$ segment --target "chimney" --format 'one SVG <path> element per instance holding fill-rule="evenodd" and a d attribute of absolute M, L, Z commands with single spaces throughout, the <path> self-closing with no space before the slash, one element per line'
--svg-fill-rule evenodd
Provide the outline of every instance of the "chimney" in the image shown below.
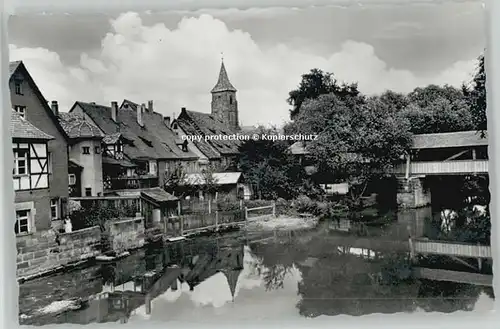
<path fill-rule="evenodd" d="M 111 117 L 114 122 L 117 122 L 117 117 L 118 105 L 117 101 L 112 101 L 111 104 Z"/>
<path fill-rule="evenodd" d="M 56 101 L 52 101 L 51 104 L 51 108 L 53 112 L 55 115 L 56 116 L 60 115 L 59 114 L 58 106 L 58 102 Z"/>
<path fill-rule="evenodd" d="M 164 118 L 164 122 L 167 127 L 170 127 L 170 118 L 171 117 L 167 116 L 165 117 Z"/>
<path fill-rule="evenodd" d="M 153 100 L 149 100 L 148 102 L 148 106 L 147 109 L 148 107 L 148 112 L 153 113 Z"/>
<path fill-rule="evenodd" d="M 181 113 L 180 114 L 187 112 L 186 111 L 186 107 L 181 107 Z"/>
<path fill-rule="evenodd" d="M 145 105 L 144 103 L 139 106 L 137 106 L 137 122 L 141 127 L 143 126 L 143 122 L 142 115 L 145 110 Z"/>

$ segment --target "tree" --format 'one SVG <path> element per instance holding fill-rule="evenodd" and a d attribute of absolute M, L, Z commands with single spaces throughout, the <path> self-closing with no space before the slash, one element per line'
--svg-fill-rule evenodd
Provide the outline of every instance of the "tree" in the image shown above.
<path fill-rule="evenodd" d="M 165 191 L 171 194 L 176 196 L 181 197 L 192 192 L 195 188 L 187 178 L 187 174 L 184 169 L 184 168 L 181 164 L 177 164 L 173 170 L 167 170 L 164 175 L 163 187 Z"/>
<path fill-rule="evenodd" d="M 389 90 L 388 90 L 378 96 L 380 103 L 383 108 L 381 110 L 390 112 L 395 113 L 399 112 L 408 106 L 409 102 L 408 98 L 405 94 L 399 93 Z"/>
<path fill-rule="evenodd" d="M 485 59 L 483 53 L 478 59 L 478 63 L 477 67 L 476 72 L 470 86 L 463 86 L 463 91 L 466 96 L 471 108 L 472 115 L 474 124 L 476 129 L 484 134 L 487 129 L 487 107 L 486 82 Z"/>
<path fill-rule="evenodd" d="M 212 195 L 213 195 L 217 192 L 218 192 L 220 186 L 219 185 L 218 180 L 215 176 L 216 168 L 212 165 L 210 165 L 205 168 L 201 171 L 203 183 L 201 188 L 203 192 L 207 194 L 209 197 L 209 201 L 211 201 Z"/>
<path fill-rule="evenodd" d="M 384 111 L 380 99 L 376 98 L 347 102 L 341 99 L 334 94 L 321 95 L 317 100 L 310 100 L 303 104 L 303 109 L 296 118 L 295 122 L 297 129 L 306 134 L 318 134 L 318 139 L 309 143 L 308 150 L 318 167 L 318 174 L 340 182 L 348 182 L 350 187 L 352 205 L 358 203 L 369 181 L 385 172 L 394 165 L 409 148 L 411 144 L 411 135 L 408 122 L 403 118 L 396 117 L 389 112 Z"/>
<path fill-rule="evenodd" d="M 303 192 L 303 183 L 308 179 L 303 169 L 296 158 L 291 155 L 287 150 L 289 146 L 289 142 L 280 140 L 275 141 L 262 139 L 258 140 L 250 140 L 243 142 L 239 149 L 241 155 L 239 159 L 238 168 L 242 171 L 246 181 L 252 185 L 255 189 L 259 198 L 270 199 L 282 198 L 289 199 L 298 195 L 298 193 Z M 259 134 L 276 135 L 279 131 L 275 128 L 270 128 L 258 127 L 255 132 Z"/>
<path fill-rule="evenodd" d="M 399 116 L 407 119 L 410 123 L 412 133 L 418 134 L 451 132 L 473 130 L 474 126 L 470 107 L 465 96 L 461 90 L 447 85 L 443 86 L 430 85 L 423 88 L 417 88 L 408 95 L 408 102 L 406 107 L 399 112 Z"/>
<path fill-rule="evenodd" d="M 302 79 L 297 89 L 290 91 L 288 101 L 289 105 L 294 106 L 290 113 L 292 121 L 300 111 L 303 103 L 308 99 L 314 99 L 325 94 L 334 93 L 341 98 L 356 97 L 359 95 L 358 87 L 356 83 L 348 84 L 343 83 L 340 86 L 337 82 L 332 73 L 327 72 L 314 68 L 309 73 L 302 75 Z"/>

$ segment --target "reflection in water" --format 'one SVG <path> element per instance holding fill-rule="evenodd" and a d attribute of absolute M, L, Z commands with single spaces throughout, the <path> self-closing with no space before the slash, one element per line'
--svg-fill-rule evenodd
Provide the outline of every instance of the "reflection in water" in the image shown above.
<path fill-rule="evenodd" d="M 20 289 L 21 323 L 26 324 L 111 322 L 122 321 L 136 322 L 148 319 L 163 321 L 222 321 L 264 319 L 280 319 L 292 317 L 313 317 L 321 315 L 385 313 L 425 311 L 453 312 L 459 310 L 491 310 L 493 306 L 493 289 L 464 284 L 413 279 L 408 253 L 379 251 L 375 242 L 369 250 L 336 244 L 329 229 L 319 228 L 314 231 L 292 233 L 268 239 L 257 238 L 258 242 L 252 242 L 240 236 L 177 242 L 168 246 L 152 247 L 133 254 L 127 258 L 114 263 L 93 266 L 24 283 Z M 400 226 L 407 226 L 404 221 L 384 230 L 392 237 L 397 236 Z M 51 313 L 45 314 L 40 310 L 52 304 Z M 70 301 L 71 307 L 64 304 L 59 301 Z"/>

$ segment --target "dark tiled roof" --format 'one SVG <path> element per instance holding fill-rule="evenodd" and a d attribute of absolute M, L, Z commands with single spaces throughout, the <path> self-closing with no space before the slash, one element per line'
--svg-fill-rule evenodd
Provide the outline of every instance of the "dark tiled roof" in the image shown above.
<path fill-rule="evenodd" d="M 98 127 L 96 127 L 93 123 L 89 122 L 83 117 L 79 115 L 72 113 L 59 113 L 59 122 L 70 138 L 100 138 L 104 137 L 104 136 Z"/>
<path fill-rule="evenodd" d="M 220 153 L 212 147 L 209 143 L 204 140 L 200 141 L 196 140 L 192 142 L 204 155 L 210 159 L 220 159 Z M 194 136 L 200 134 L 197 130 L 195 125 L 188 121 L 184 120 L 176 120 L 177 123 L 182 130 L 188 135 Z"/>
<path fill-rule="evenodd" d="M 203 136 L 218 135 L 227 135 L 236 134 L 237 132 L 230 128 L 225 123 L 209 114 L 205 113 L 183 110 L 177 120 L 181 127 L 191 131 L 197 131 L 193 134 L 202 134 Z M 240 141 L 236 140 L 209 140 L 208 142 L 218 153 L 225 155 L 233 155 L 239 153 L 239 149 Z M 190 128 L 186 127 L 189 125 L 193 127 Z M 186 130 L 185 133 L 190 134 Z"/>
<path fill-rule="evenodd" d="M 66 133 L 62 126 L 61 126 L 57 117 L 49 106 L 47 101 L 42 94 L 37 85 L 28 71 L 26 67 L 22 61 L 14 61 L 9 63 L 9 71 L 10 75 L 9 79 L 11 79 L 15 73 L 22 75 L 24 79 L 26 79 L 36 97 L 37 97 L 42 107 L 45 111 L 54 124 L 57 130 L 59 131 L 66 141 L 68 141 L 69 137 Z"/>
<path fill-rule="evenodd" d="M 222 62 L 221 66 L 218 80 L 211 92 L 214 93 L 219 92 L 228 91 L 237 92 L 236 88 L 232 85 L 228 77 L 225 67 L 224 63 Z"/>
<path fill-rule="evenodd" d="M 14 72 L 15 72 L 17 68 L 22 62 L 23 61 L 14 61 L 9 63 L 9 72 L 11 76 Z"/>
<path fill-rule="evenodd" d="M 481 138 L 480 133 L 475 131 L 463 131 L 461 132 L 442 133 L 432 134 L 421 134 L 413 136 L 413 144 L 412 148 L 417 149 L 442 148 L 459 147 L 482 146 L 488 146 L 488 141 L 487 134 L 485 138 Z"/>
<path fill-rule="evenodd" d="M 134 167 L 138 166 L 134 164 L 127 159 L 117 159 L 107 156 L 103 156 L 102 159 L 102 163 L 105 164 L 114 165 L 118 165 L 124 167 Z"/>
<path fill-rule="evenodd" d="M 73 160 L 68 160 L 68 166 L 71 168 L 77 168 L 81 170 L 82 168 L 83 170 L 83 167 L 75 161 Z"/>
<path fill-rule="evenodd" d="M 166 148 L 164 144 L 152 135 L 149 131 L 148 127 L 141 127 L 137 122 L 137 116 L 136 111 L 122 108 L 118 110 L 117 117 L 118 124 L 111 119 L 111 107 L 90 103 L 78 102 L 74 105 L 79 105 L 85 113 L 89 115 L 93 120 L 105 134 L 112 134 L 118 132 L 122 134 L 125 139 L 133 141 L 133 145 L 124 145 L 124 153 L 131 159 L 176 159 L 179 157 L 176 154 Z"/>
<path fill-rule="evenodd" d="M 162 114 L 155 112 L 150 112 L 148 110 L 144 111 L 142 116 L 144 124 L 147 129 L 149 134 L 159 142 L 167 150 L 180 159 L 196 159 L 199 157 L 190 151 L 186 152 L 183 151 L 178 144 L 182 143 L 171 128 L 166 126 Z M 137 108 L 139 104 L 132 102 L 128 100 L 124 100 L 122 104 L 123 110 L 136 113 Z M 128 109 L 124 107 L 127 105 Z M 121 109 L 118 111 L 122 111 L 122 107 Z"/>
<path fill-rule="evenodd" d="M 162 202 L 175 201 L 179 200 L 178 198 L 170 194 L 161 188 L 159 187 L 154 187 L 156 188 L 141 189 L 141 194 L 142 194 L 158 202 Z"/>
<path fill-rule="evenodd" d="M 108 145 L 112 144 L 116 144 L 117 142 L 120 138 L 122 136 L 121 133 L 114 133 L 110 134 L 106 134 L 103 139 L 103 143 L 107 144 Z"/>
<path fill-rule="evenodd" d="M 16 112 L 12 109 L 11 114 L 10 131 L 12 138 L 27 139 L 52 140 L 54 137 L 44 132 L 36 127 L 28 121 L 24 119 Z"/>

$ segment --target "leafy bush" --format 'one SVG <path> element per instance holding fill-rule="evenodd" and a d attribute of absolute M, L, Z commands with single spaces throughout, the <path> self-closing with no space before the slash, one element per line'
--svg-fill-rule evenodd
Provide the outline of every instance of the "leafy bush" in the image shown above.
<path fill-rule="evenodd" d="M 316 206 L 314 201 L 313 201 L 308 197 L 304 195 L 302 195 L 298 197 L 292 202 L 292 206 L 297 212 L 302 213 L 313 213 L 315 210 Z"/>
<path fill-rule="evenodd" d="M 94 226 L 99 226 L 103 232 L 105 229 L 105 222 L 113 219 L 125 217 L 131 217 L 131 214 L 134 214 L 140 210 L 132 206 L 124 206 L 120 208 L 116 208 L 111 206 L 104 206 L 99 203 L 93 203 L 86 206 L 82 206 L 80 209 L 73 211 L 70 215 L 73 230 L 77 230 Z"/>

